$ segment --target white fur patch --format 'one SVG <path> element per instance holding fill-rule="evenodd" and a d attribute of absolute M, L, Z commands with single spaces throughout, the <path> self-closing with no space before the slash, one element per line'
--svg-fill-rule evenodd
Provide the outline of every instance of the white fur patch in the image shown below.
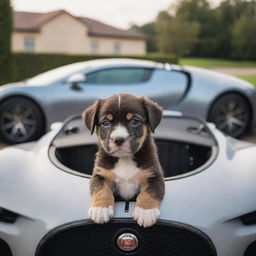
<path fill-rule="evenodd" d="M 128 137 L 129 135 L 128 131 L 127 131 L 126 127 L 123 126 L 119 124 L 119 125 L 115 127 L 115 128 L 110 135 L 110 138 L 113 139 L 117 138 L 118 137 L 123 137 L 124 139 Z"/>
<path fill-rule="evenodd" d="M 88 217 L 96 223 L 101 224 L 106 223 L 112 218 L 114 213 L 113 206 L 108 206 L 110 207 L 90 207 L 88 211 Z"/>
<path fill-rule="evenodd" d="M 139 207 L 135 207 L 133 214 L 133 217 L 137 222 L 140 226 L 147 227 L 151 226 L 156 223 L 156 222 L 160 215 L 160 213 L 159 209 L 155 208 L 151 209 L 144 209 Z"/>
<path fill-rule="evenodd" d="M 133 197 L 138 191 L 139 187 L 138 173 L 140 170 L 136 165 L 136 163 L 129 157 L 122 157 L 121 159 L 120 157 L 114 168 L 112 171 L 117 175 L 116 184 L 118 193 L 125 199 L 129 199 Z"/>
<path fill-rule="evenodd" d="M 120 112 L 121 102 L 121 96 L 119 92 L 118 97 L 118 102 L 119 110 Z"/>

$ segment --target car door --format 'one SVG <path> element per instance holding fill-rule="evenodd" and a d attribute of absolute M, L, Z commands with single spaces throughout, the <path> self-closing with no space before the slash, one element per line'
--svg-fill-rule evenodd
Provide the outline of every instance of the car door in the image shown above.
<path fill-rule="evenodd" d="M 126 92 L 139 96 L 143 95 L 147 96 L 161 105 L 166 109 L 169 109 L 177 103 L 183 96 L 188 86 L 188 80 L 186 75 L 182 72 L 143 67 L 120 67 L 116 68 L 109 68 L 91 72 L 86 74 L 86 80 L 81 86 L 88 100 L 94 98 L 96 94 L 100 98 L 109 96 L 115 93 Z"/>
<path fill-rule="evenodd" d="M 89 72 L 84 72 L 85 78 L 86 78 L 84 82 L 80 82 L 77 87 L 72 87 L 67 81 L 61 85 L 55 87 L 56 92 L 52 91 L 51 93 L 56 93 L 55 101 L 51 105 L 49 116 L 56 121 L 60 121 L 73 114 L 81 113 L 88 106 L 94 102 L 97 98 L 104 98 L 116 93 L 125 92 L 139 96 L 144 95 L 157 102 L 166 109 L 171 109 L 182 97 L 186 89 L 188 84 L 186 75 L 181 72 L 157 68 L 139 67 L 114 67 L 110 68 L 106 68 Z"/>

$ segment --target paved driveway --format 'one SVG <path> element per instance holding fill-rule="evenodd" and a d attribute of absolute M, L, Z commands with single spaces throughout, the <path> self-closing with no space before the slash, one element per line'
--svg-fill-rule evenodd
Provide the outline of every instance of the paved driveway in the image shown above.
<path fill-rule="evenodd" d="M 231 75 L 243 76 L 244 75 L 255 75 L 256 73 L 256 67 L 220 67 L 216 68 L 209 68 L 212 70 L 224 73 Z"/>

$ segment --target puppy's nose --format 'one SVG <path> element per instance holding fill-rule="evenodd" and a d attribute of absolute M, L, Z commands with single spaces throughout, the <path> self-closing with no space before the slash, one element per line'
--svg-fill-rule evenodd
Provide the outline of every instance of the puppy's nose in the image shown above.
<path fill-rule="evenodd" d="M 125 140 L 123 137 L 118 137 L 114 139 L 114 141 L 117 146 L 121 146 Z"/>

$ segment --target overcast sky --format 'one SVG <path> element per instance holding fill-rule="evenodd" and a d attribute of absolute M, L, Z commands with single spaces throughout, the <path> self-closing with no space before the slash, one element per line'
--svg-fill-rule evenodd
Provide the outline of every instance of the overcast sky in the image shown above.
<path fill-rule="evenodd" d="M 111 25 L 125 29 L 130 27 L 131 24 L 136 24 L 141 25 L 150 21 L 154 20 L 158 12 L 161 10 L 167 9 L 170 5 L 176 2 L 178 0 L 11 0 L 15 11 L 32 11 L 45 12 L 58 9 L 64 9 L 70 12 L 71 14 L 93 18 Z M 215 2 L 220 0 L 212 0 Z"/>

